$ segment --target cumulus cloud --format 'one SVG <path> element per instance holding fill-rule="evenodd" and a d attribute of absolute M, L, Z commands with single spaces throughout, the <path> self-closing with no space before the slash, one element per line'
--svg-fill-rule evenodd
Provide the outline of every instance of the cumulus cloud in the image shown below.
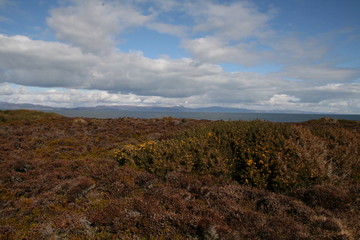
<path fill-rule="evenodd" d="M 192 34 L 188 37 L 183 39 L 183 45 L 195 59 L 205 62 L 220 63 L 230 62 L 249 67 L 263 64 L 266 62 L 285 65 L 294 63 L 299 64 L 314 62 L 323 59 L 329 49 L 328 44 L 325 44 L 325 37 L 318 36 L 305 38 L 299 34 L 276 31 L 271 24 L 272 19 L 276 17 L 276 11 L 270 7 L 267 12 L 260 12 L 257 6 L 248 1 L 237 1 L 225 4 L 216 3 L 211 1 L 201 1 L 190 4 L 184 4 L 183 6 L 187 14 L 192 18 L 195 23 L 191 28 Z"/>
<path fill-rule="evenodd" d="M 89 106 L 121 104 L 141 104 L 144 100 L 135 94 L 128 94 L 110 93 L 106 91 L 96 90 L 91 91 L 74 89 L 58 88 L 54 89 L 42 88 L 36 88 L 36 90 L 31 90 L 24 86 L 3 84 L 4 85 L 0 85 L 0 101 L 15 103 L 28 103 L 44 105 L 48 105 L 56 107 L 68 107 Z"/>
<path fill-rule="evenodd" d="M 35 88 L 18 85 L 0 84 L 0 102 L 23 103 L 28 103 L 51 106 L 58 107 L 77 107 L 81 106 L 90 107 L 101 105 L 140 105 L 144 106 L 151 105 L 167 106 L 184 105 L 196 107 L 203 106 L 199 97 L 193 96 L 182 98 L 169 98 L 157 96 L 141 96 L 130 93 L 129 94 L 113 93 L 107 91 L 95 90 L 70 89 L 64 88 Z"/>
<path fill-rule="evenodd" d="M 5 82 L 12 82 L 24 85 L 33 86 L 54 87 L 86 87 L 86 82 L 84 82 L 88 74 L 89 69 L 92 68 L 97 61 L 97 57 L 90 54 L 85 54 L 78 48 L 57 42 L 36 41 L 24 36 L 15 36 L 9 37 L 4 35 L 0 35 L 0 63 L 2 75 L 0 81 Z"/>
<path fill-rule="evenodd" d="M 248 1 L 238 1 L 223 3 L 218 1 L 132 0 L 87 0 L 68 0 L 68 4 L 51 10 L 46 22 L 54 31 L 59 42 L 36 40 L 21 35 L 11 36 L 0 34 L 0 84 L 1 101 L 18 102 L 27 102 L 58 106 L 91 106 L 105 104 L 151 104 L 174 105 L 181 104 L 195 107 L 216 105 L 251 108 L 260 110 L 279 109 L 288 109 L 322 111 L 339 111 L 343 108 L 353 112 L 360 112 L 360 84 L 356 82 L 360 75 L 357 69 L 328 64 L 323 61 L 330 47 L 320 38 L 305 38 L 292 33 L 277 32 L 271 26 L 271 21 L 275 16 L 272 9 L 262 12 L 253 4 Z M 192 58 L 167 58 L 152 59 L 147 57 L 140 51 L 125 52 L 118 49 L 117 40 L 122 38 L 131 28 L 142 28 L 178 37 L 180 41 Z M 251 72 L 224 72 L 218 63 L 233 63 L 248 67 L 269 63 L 279 64 L 283 67 L 280 72 L 269 74 L 262 74 Z M 23 86 L 44 87 L 37 92 L 30 91 L 25 87 L 14 87 L 6 83 L 13 83 Z M 174 12 L 174 17 L 186 18 L 182 25 L 171 19 Z"/>
<path fill-rule="evenodd" d="M 293 96 L 290 96 L 286 94 L 275 94 L 274 96 L 270 98 L 269 103 L 272 105 L 282 105 L 292 103 L 299 102 L 300 100 L 300 99 Z"/>
<path fill-rule="evenodd" d="M 116 43 L 115 39 L 118 34 L 128 28 L 142 25 L 152 17 L 144 15 L 129 4 L 121 4 L 114 2 L 105 2 L 97 0 L 89 0 L 85 1 L 77 0 L 73 0 L 74 5 L 52 9 L 50 13 L 51 15 L 47 20 L 48 25 L 55 30 L 57 38 L 62 41 L 69 42 L 87 52 L 96 53 L 108 53 L 115 49 Z"/>
<path fill-rule="evenodd" d="M 307 80 L 311 81 L 315 83 L 323 82 L 327 83 L 334 82 L 340 83 L 345 82 L 352 82 L 360 77 L 360 71 L 356 69 L 350 68 L 344 68 L 331 66 L 317 65 L 311 65 L 313 66 L 305 65 L 291 65 L 284 68 L 279 75 L 295 79 L 303 80 Z"/>
<path fill-rule="evenodd" d="M 15 88 L 13 88 L 8 84 L 2 84 L 4 85 L 0 85 L 0 96 L 8 96 L 19 93 L 19 91 L 14 89 Z"/>
<path fill-rule="evenodd" d="M 309 64 L 317 63 L 322 60 L 328 52 L 330 47 L 326 41 L 324 37 L 319 36 L 309 37 L 304 37 L 299 34 L 290 33 L 286 32 L 280 32 L 273 30 L 271 34 L 266 38 L 260 40 L 261 45 L 259 49 L 256 49 L 256 52 L 264 48 L 273 54 L 269 60 L 273 62 L 279 63 L 283 65 L 296 64 Z"/>
<path fill-rule="evenodd" d="M 0 82 L 12 82 L 20 85 L 55 88 L 60 87 L 74 90 L 53 91 L 37 94 L 21 94 L 7 85 L 3 85 L 0 92 L 3 98 L 12 102 L 16 102 L 51 103 L 55 105 L 85 105 L 137 103 L 150 104 L 185 104 L 189 106 L 210 105 L 220 105 L 269 109 L 266 107 L 281 108 L 298 108 L 311 106 L 317 110 L 316 104 L 320 104 L 324 108 L 326 103 L 334 105 L 334 100 L 352 103 L 360 99 L 360 87 L 359 83 L 343 84 L 319 84 L 315 86 L 308 82 L 287 81 L 276 75 L 247 72 L 226 73 L 216 64 L 198 62 L 189 58 L 179 59 L 152 59 L 144 57 L 141 52 L 134 52 L 128 53 L 116 52 L 106 55 L 97 55 L 83 52 L 80 48 L 57 42 L 50 42 L 35 40 L 22 36 L 10 36 L 0 35 Z M 79 89 L 90 89 L 85 91 Z"/>
<path fill-rule="evenodd" d="M 56 42 L 35 41 L 23 36 L 16 36 L 10 37 L 0 34 L 0 55 L 0 65 L 3 71 L 0 81 L 5 82 L 11 82 L 23 85 L 47 87 L 60 87 L 94 89 L 128 93 L 132 92 L 142 95 L 153 95 L 171 97 L 182 97 L 206 92 L 208 86 L 215 83 L 213 79 L 222 71 L 219 66 L 205 63 L 200 64 L 190 59 L 152 59 L 144 57 L 140 52 L 125 53 L 117 52 L 104 56 L 83 53 L 79 48 Z"/>
<path fill-rule="evenodd" d="M 191 54 L 194 58 L 199 60 L 203 62 L 222 63 L 235 63 L 246 66 L 254 66 L 263 63 L 267 62 L 274 55 L 270 52 L 265 50 L 259 52 L 256 48 L 258 44 L 250 43 L 238 43 L 234 45 L 230 45 L 224 42 L 217 38 L 213 37 L 203 37 L 205 38 L 200 38 L 188 40 L 183 40 L 183 46 L 188 49 Z"/>
<path fill-rule="evenodd" d="M 344 84 L 327 84 L 318 86 L 308 85 L 304 86 L 294 89 L 290 89 L 287 91 L 289 94 L 293 94 L 302 99 L 302 101 L 312 103 L 318 103 L 329 100 L 334 101 L 340 101 L 342 100 L 350 102 L 354 100 L 360 100 L 360 84 L 354 83 L 346 83 Z"/>
<path fill-rule="evenodd" d="M 8 37 L 0 34 L 0 55 L 5 57 L 0 58 L 0 65 L 4 69 L 0 81 L 16 83 L 22 85 L 44 87 L 57 87 L 105 90 L 111 92 L 131 93 L 143 96 L 159 96 L 169 98 L 182 98 L 194 96 L 211 95 L 213 99 L 222 98 L 234 101 L 254 101 L 270 94 L 286 84 L 286 81 L 276 78 L 254 73 L 225 73 L 218 65 L 198 62 L 188 58 L 180 59 L 152 59 L 144 57 L 140 52 L 125 53 L 117 52 L 104 56 L 83 53 L 79 48 L 60 43 L 34 40 L 21 36 Z"/>
<path fill-rule="evenodd" d="M 250 37 L 260 37 L 267 33 L 266 29 L 267 23 L 270 19 L 270 15 L 259 12 L 254 5 L 249 2 L 245 1 L 234 2 L 230 4 L 218 4 L 207 1 L 203 2 L 200 4 L 192 5 L 189 13 L 195 18 L 195 25 L 193 28 L 194 32 L 215 34 L 219 38 L 225 39 L 229 41 L 246 39 Z"/>
<path fill-rule="evenodd" d="M 195 59 L 206 62 L 219 63 L 231 62 L 246 66 L 252 66 L 260 64 L 269 59 L 272 54 L 268 49 L 263 46 L 262 42 L 273 34 L 271 29 L 268 24 L 272 17 L 272 14 L 261 13 L 254 5 L 247 1 L 239 1 L 226 4 L 221 4 L 208 1 L 202 1 L 187 5 L 187 13 L 193 18 L 195 23 L 192 29 L 192 33 L 196 36 L 203 36 L 201 37 L 183 39 L 183 45 Z"/>

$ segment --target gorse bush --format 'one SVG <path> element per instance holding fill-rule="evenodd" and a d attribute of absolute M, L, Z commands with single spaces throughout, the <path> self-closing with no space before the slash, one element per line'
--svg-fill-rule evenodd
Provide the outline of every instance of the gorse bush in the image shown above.
<path fill-rule="evenodd" d="M 116 151 L 115 158 L 120 165 L 130 165 L 157 175 L 163 178 L 169 171 L 180 170 L 194 174 L 219 176 L 236 180 L 240 183 L 272 190 L 286 190 L 291 188 L 302 187 L 329 182 L 338 183 L 342 181 L 356 178 L 359 167 L 359 135 L 345 129 L 312 129 L 305 126 L 265 122 L 257 120 L 249 122 L 240 121 L 232 122 L 216 122 L 209 126 L 186 133 L 172 139 L 157 141 L 149 141 L 136 145 L 126 145 Z"/>

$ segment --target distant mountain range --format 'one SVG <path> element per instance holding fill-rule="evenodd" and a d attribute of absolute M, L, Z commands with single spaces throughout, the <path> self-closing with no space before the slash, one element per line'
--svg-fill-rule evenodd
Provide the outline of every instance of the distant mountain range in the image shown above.
<path fill-rule="evenodd" d="M 127 105 L 111 106 L 103 106 L 99 105 L 101 106 L 91 107 L 83 107 L 73 108 L 71 109 L 78 110 L 105 110 L 126 111 L 133 111 L 154 112 L 233 112 L 246 113 L 255 112 L 257 111 L 247 109 L 233 108 L 216 107 L 196 108 L 187 108 L 183 106 L 162 107 L 156 106 L 131 106 Z"/>
<path fill-rule="evenodd" d="M 162 107 L 156 106 L 139 106 L 121 105 L 111 106 L 101 105 L 94 107 L 87 107 L 65 108 L 53 107 L 49 106 L 29 104 L 25 103 L 21 104 L 17 104 L 4 102 L 0 102 L 0 110 L 17 110 L 22 109 L 35 110 L 46 111 L 69 110 L 82 110 L 93 111 L 97 110 L 110 111 L 131 111 L 154 112 L 206 112 L 241 113 L 302 113 L 314 113 L 312 112 L 293 111 L 285 110 L 287 111 L 281 110 L 273 111 L 275 110 L 267 111 L 263 111 L 248 109 L 240 108 L 236 108 L 220 107 L 216 106 L 200 108 L 187 108 L 183 106 Z"/>
<path fill-rule="evenodd" d="M 20 104 L 9 103 L 5 102 L 0 102 L 0 110 L 17 110 L 21 109 L 34 110 L 58 110 L 61 108 L 56 108 L 48 106 L 38 105 L 24 103 Z"/>

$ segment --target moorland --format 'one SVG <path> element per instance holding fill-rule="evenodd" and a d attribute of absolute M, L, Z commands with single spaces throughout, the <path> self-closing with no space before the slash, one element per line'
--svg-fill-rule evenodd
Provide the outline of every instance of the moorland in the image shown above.
<path fill-rule="evenodd" d="M 146 119 L 124 118 L 115 119 L 69 118 L 54 114 L 23 110 L 11 111 L 0 111 L 0 239 L 269 239 L 360 239 L 360 122 L 344 120 L 326 119 L 315 120 L 299 123 L 276 123 L 257 120 L 253 121 L 215 121 L 166 118 L 158 119 Z"/>

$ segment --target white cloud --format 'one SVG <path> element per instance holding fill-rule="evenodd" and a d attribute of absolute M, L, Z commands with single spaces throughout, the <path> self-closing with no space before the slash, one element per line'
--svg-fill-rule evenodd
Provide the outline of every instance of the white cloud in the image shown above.
<path fill-rule="evenodd" d="M 272 28 L 271 22 L 274 17 L 271 9 L 267 12 L 260 12 L 256 6 L 248 1 L 239 1 L 223 3 L 216 1 L 134 0 L 67 0 L 68 4 L 51 10 L 47 23 L 55 32 L 60 42 L 33 40 L 28 37 L 19 35 L 15 36 L 0 35 L 0 85 L 0 98 L 12 102 L 27 102 L 58 106 L 91 106 L 103 104 L 150 104 L 200 106 L 220 105 L 224 106 L 256 108 L 260 110 L 279 109 L 288 109 L 322 111 L 360 111 L 360 85 L 356 80 L 360 75 L 357 69 L 337 67 L 335 61 L 332 65 L 323 62 L 330 49 L 322 37 L 305 38 L 294 33 L 280 32 Z M 125 36 L 128 30 L 137 27 L 177 36 L 192 57 L 175 59 L 167 58 L 153 59 L 145 57 L 141 51 L 126 53 L 116 48 L 117 40 Z M 218 63 L 233 63 L 249 67 L 270 63 L 284 66 L 279 73 L 265 74 L 250 72 L 225 73 Z M 15 87 L 5 83 L 15 83 L 19 85 L 46 87 L 38 92 L 28 91 L 26 87 Z M 186 19 L 180 24 L 176 18 Z M 296 81 L 285 80 L 289 78 L 300 80 Z"/>
<path fill-rule="evenodd" d="M 31 91 L 23 86 L 11 86 L 7 85 L 0 86 L 0 101 L 15 103 L 28 103 L 52 106 L 57 107 L 68 107 L 89 106 L 121 104 L 128 105 L 141 104 L 143 100 L 134 94 L 121 94 L 109 93 L 105 91 L 95 90 L 90 91 L 86 90 L 66 89 L 55 89 L 39 88 L 35 91 Z"/>
<path fill-rule="evenodd" d="M 278 108 L 286 107 L 295 109 L 310 106 L 314 109 L 318 109 L 315 104 L 322 102 L 322 107 L 334 100 L 347 102 L 357 111 L 352 103 L 359 100 L 360 92 L 360 85 L 356 83 L 348 84 L 327 84 L 314 86 L 309 82 L 297 82 L 284 80 L 275 75 L 253 73 L 249 72 L 225 73 L 217 64 L 203 63 L 188 58 L 182 59 L 152 59 L 144 57 L 141 52 L 124 53 L 118 52 L 101 56 L 83 53 L 79 48 L 56 42 L 35 41 L 23 36 L 16 36 L 10 37 L 0 34 L 0 82 L 11 82 L 21 85 L 54 88 L 59 87 L 73 89 L 88 89 L 93 91 L 74 90 L 50 91 L 39 94 L 21 94 L 4 85 L 1 90 L 2 96 L 11 102 L 49 103 L 55 105 L 87 105 L 137 103 L 158 103 L 174 105 L 185 103 L 190 106 L 201 105 L 247 106 L 268 109 L 269 107 Z"/>
<path fill-rule="evenodd" d="M 267 40 L 266 44 L 277 54 L 276 61 L 287 64 L 306 64 L 313 63 L 320 60 L 324 58 L 329 49 L 329 47 L 325 40 L 325 39 L 313 37 L 314 38 L 306 38 L 292 34 L 278 33 L 273 36 Z"/>
<path fill-rule="evenodd" d="M 3 70 L 1 82 L 12 82 L 23 85 L 47 87 L 60 87 L 94 89 L 113 91 L 118 91 L 126 93 L 133 92 L 140 95 L 154 95 L 172 97 L 179 97 L 200 94 L 206 91 L 206 84 L 213 84 L 213 78 L 222 72 L 220 66 L 209 64 L 200 64 L 190 59 L 152 59 L 144 57 L 140 52 L 125 53 L 115 52 L 109 55 L 99 56 L 84 53 L 78 48 L 69 46 L 65 44 L 40 41 L 35 41 L 23 36 L 16 36 L 10 37 L 0 34 L 0 64 Z"/>
<path fill-rule="evenodd" d="M 195 23 L 192 27 L 192 34 L 183 39 L 183 45 L 195 59 L 205 62 L 220 63 L 230 62 L 249 67 L 260 65 L 266 62 L 285 65 L 296 63 L 297 64 L 312 63 L 323 59 L 329 49 L 329 47 L 324 36 L 305 37 L 300 34 L 288 32 L 281 32 L 274 29 L 271 22 L 277 13 L 270 7 L 267 12 L 260 12 L 256 6 L 248 1 L 237 1 L 230 3 L 216 3 L 209 1 L 200 1 L 190 4 L 188 3 L 183 5 L 186 12 L 192 18 Z"/>
<path fill-rule="evenodd" d="M 0 34 L 0 64 L 2 71 L 2 75 L 1 82 L 12 82 L 24 85 L 51 87 L 55 86 L 66 87 L 86 87 L 84 80 L 86 79 L 89 69 L 93 67 L 97 62 L 98 58 L 93 55 L 82 53 L 80 49 L 56 42 L 48 42 L 39 40 L 35 41 L 23 36 L 16 36 L 10 37 Z"/>
<path fill-rule="evenodd" d="M 268 100 L 271 105 L 282 105 L 292 103 L 299 102 L 300 100 L 300 99 L 293 96 L 290 96 L 286 94 L 276 94 Z"/>
<path fill-rule="evenodd" d="M 295 95 L 300 98 L 301 98 L 303 102 L 316 103 L 329 100 L 334 101 L 339 101 L 344 100 L 350 102 L 354 100 L 360 100 L 360 84 L 354 83 L 348 83 L 344 84 L 328 84 L 317 86 L 310 85 L 308 84 L 304 86 L 299 85 L 299 87 L 294 89 L 289 89 L 286 91 L 290 94 Z"/>
<path fill-rule="evenodd" d="M 7 84 L 4 84 L 2 87 L 0 84 L 0 96 L 11 95 L 15 94 L 16 93 L 15 89 L 14 89 Z"/>
<path fill-rule="evenodd" d="M 345 68 L 329 66 L 317 65 L 311 65 L 313 66 L 305 65 L 291 65 L 284 68 L 278 75 L 291 78 L 302 80 L 308 80 L 314 83 L 324 82 L 327 83 L 335 82 L 339 83 L 344 82 L 350 82 L 354 81 L 360 77 L 360 71 L 352 68 Z"/>
<path fill-rule="evenodd" d="M 5 83 L 1 84 L 0 82 L 0 102 L 5 102 L 9 100 L 9 99 L 13 99 L 14 96 L 17 96 L 16 97 L 29 94 L 29 92 L 26 87 L 12 84 L 11 85 L 6 83 L 4 84 Z M 29 99 L 30 101 L 28 102 L 31 102 L 31 99 Z"/>
<path fill-rule="evenodd" d="M 352 86 L 329 86 L 321 87 L 327 89 L 344 88 L 344 92 L 348 91 L 353 91 L 355 96 L 346 97 L 346 93 L 341 97 L 331 99 L 327 98 L 316 102 L 303 102 L 297 97 L 287 94 L 274 94 L 274 92 L 280 92 L 279 88 L 275 91 L 274 87 L 271 91 L 266 91 L 266 87 L 255 87 L 248 83 L 243 89 L 240 85 L 237 89 L 222 88 L 217 90 L 210 91 L 206 94 L 179 98 L 170 98 L 158 96 L 141 96 L 134 94 L 129 94 L 111 93 L 106 91 L 96 90 L 84 90 L 61 88 L 52 89 L 44 88 L 36 88 L 36 92 L 23 86 L 11 85 L 6 84 L 0 85 L 0 101 L 16 103 L 29 103 L 47 105 L 59 107 L 93 106 L 102 105 L 157 105 L 166 106 L 183 105 L 189 107 L 200 107 L 217 105 L 229 107 L 235 107 L 250 108 L 260 110 L 298 110 L 313 111 L 333 113 L 355 113 L 359 114 L 360 100 L 359 96 L 360 90 L 360 86 L 355 86 L 355 91 Z M 319 91 L 311 94 L 324 94 L 324 90 L 318 90 Z M 267 84 L 272 84 L 269 78 Z M 250 100 L 249 96 L 254 96 Z"/>
<path fill-rule="evenodd" d="M 274 55 L 268 51 L 260 51 L 256 49 L 257 44 L 251 43 L 238 43 L 231 46 L 217 38 L 213 37 L 205 37 L 191 40 L 183 40 L 183 46 L 188 49 L 191 54 L 194 58 L 199 60 L 203 62 L 222 63 L 235 63 L 246 66 L 252 66 L 260 64 L 265 62 L 270 59 Z"/>
<path fill-rule="evenodd" d="M 194 32 L 215 34 L 216 37 L 230 41 L 237 41 L 249 38 L 250 37 L 260 37 L 267 34 L 266 28 L 271 16 L 259 12 L 254 5 L 247 1 L 240 1 L 229 4 L 218 4 L 207 1 L 201 1 L 201 3 L 190 6 L 189 12 L 195 19 L 196 24 L 193 29 Z"/>
<path fill-rule="evenodd" d="M 115 38 L 120 32 L 125 30 L 128 28 L 142 25 L 149 20 L 152 16 L 146 16 L 141 13 L 129 5 L 121 4 L 114 2 L 105 2 L 98 0 L 89 0 L 85 1 L 79 0 L 73 0 L 74 5 L 52 9 L 51 12 L 51 16 L 47 20 L 48 25 L 55 30 L 57 38 L 62 41 L 69 42 L 79 47 L 86 52 L 97 53 L 108 53 L 115 49 L 116 43 Z"/>
<path fill-rule="evenodd" d="M 196 38 L 189 37 L 183 40 L 183 45 L 195 59 L 205 62 L 220 63 L 236 63 L 245 66 L 252 66 L 263 63 L 274 57 L 270 47 L 264 45 L 265 40 L 273 36 L 273 32 L 269 26 L 269 22 L 272 18 L 271 10 L 267 13 L 261 13 L 254 5 L 247 1 L 239 1 L 226 4 L 221 4 L 208 1 L 201 1 L 185 5 L 187 10 L 187 14 L 191 16 L 195 23 L 192 29 L 192 33 Z"/>

